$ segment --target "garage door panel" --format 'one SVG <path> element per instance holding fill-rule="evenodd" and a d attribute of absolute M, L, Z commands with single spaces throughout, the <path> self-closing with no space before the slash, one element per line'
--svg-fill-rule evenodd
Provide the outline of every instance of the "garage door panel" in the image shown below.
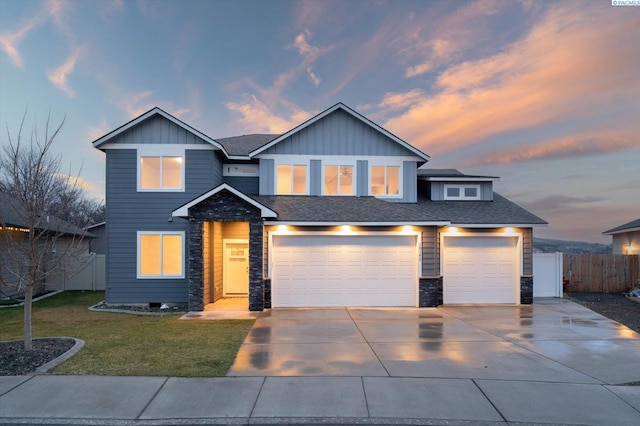
<path fill-rule="evenodd" d="M 446 237 L 444 241 L 443 254 L 443 298 L 445 304 L 492 303 L 516 303 L 517 299 L 516 285 L 518 276 L 517 269 L 518 258 L 517 249 L 517 239 L 513 237 Z"/>
<path fill-rule="evenodd" d="M 308 236 L 274 236 L 272 246 L 272 307 L 331 306 L 416 306 L 417 267 L 416 236 Z"/>

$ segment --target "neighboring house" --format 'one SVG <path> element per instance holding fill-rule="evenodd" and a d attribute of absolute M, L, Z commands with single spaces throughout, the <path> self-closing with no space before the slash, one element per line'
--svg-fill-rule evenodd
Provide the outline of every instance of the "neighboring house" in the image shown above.
<path fill-rule="evenodd" d="M 0 284 L 0 298 L 11 298 L 23 293 L 23 289 L 18 291 L 15 287 L 18 282 L 17 276 L 24 276 L 20 268 L 21 262 L 13 260 L 13 257 L 22 255 L 15 251 L 15 242 L 27 241 L 30 231 L 41 235 L 36 242 L 36 247 L 42 251 L 38 254 L 42 260 L 41 268 L 45 271 L 52 262 L 56 262 L 56 252 L 63 253 L 70 242 L 80 236 L 84 237 L 78 250 L 73 252 L 88 252 L 90 241 L 93 236 L 91 233 L 54 216 L 44 213 L 38 216 L 37 224 L 32 230 L 29 223 L 25 220 L 26 214 L 23 206 L 18 199 L 0 192 L 0 273 L 2 277 Z M 43 289 L 45 284 L 43 281 L 38 288 L 34 289 L 34 294 Z M 51 244 L 51 236 L 55 236 L 55 244 Z"/>
<path fill-rule="evenodd" d="M 188 302 L 190 310 L 197 311 L 223 297 L 249 297 L 249 310 L 283 307 L 364 306 L 433 306 L 456 303 L 532 303 L 532 228 L 546 222 L 492 191 L 495 177 L 465 175 L 456 170 L 420 169 L 431 157 L 346 106 L 339 103 L 281 135 L 259 134 L 213 139 L 156 107 L 92 143 L 106 154 L 107 303 Z"/>
<path fill-rule="evenodd" d="M 99 254 L 106 254 L 106 221 L 86 227 L 86 230 L 95 236 L 89 240 L 89 252 Z"/>
<path fill-rule="evenodd" d="M 612 243 L 612 250 L 613 254 L 637 255 L 640 254 L 640 218 L 603 232 L 606 235 L 612 235 L 613 242 Z"/>

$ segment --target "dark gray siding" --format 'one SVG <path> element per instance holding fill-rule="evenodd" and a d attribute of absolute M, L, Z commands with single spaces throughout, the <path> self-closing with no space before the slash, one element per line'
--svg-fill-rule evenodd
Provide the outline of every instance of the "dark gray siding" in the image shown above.
<path fill-rule="evenodd" d="M 321 196 L 323 183 L 322 181 L 321 162 L 320 160 L 311 160 L 310 163 L 310 195 L 315 196 Z"/>
<path fill-rule="evenodd" d="M 397 201 L 411 203 L 417 202 L 417 166 L 416 162 L 408 161 L 403 161 L 403 198 Z"/>
<path fill-rule="evenodd" d="M 427 277 L 437 277 L 440 273 L 439 236 L 436 227 L 426 227 L 422 229 L 422 276 Z"/>
<path fill-rule="evenodd" d="M 340 110 L 338 110 L 301 130 L 263 152 L 265 154 L 331 155 L 363 155 L 386 156 L 416 156 L 413 152 L 405 148 L 385 135 L 376 130 L 369 125 Z"/>
<path fill-rule="evenodd" d="M 275 195 L 275 183 L 274 178 L 275 174 L 274 165 L 274 160 L 270 159 L 260 159 L 260 163 L 259 172 L 260 176 L 259 187 L 259 195 Z"/>
<path fill-rule="evenodd" d="M 481 200 L 486 201 L 493 201 L 493 191 L 492 182 L 453 182 L 431 182 L 431 200 L 438 201 L 444 200 L 444 188 L 445 184 L 470 184 L 475 185 L 480 184 L 480 192 Z"/>
<path fill-rule="evenodd" d="M 137 231 L 185 231 L 185 277 L 188 273 L 188 221 L 178 218 L 171 219 L 171 212 L 178 207 L 221 183 L 221 165 L 213 150 L 187 150 L 185 161 L 185 192 L 137 192 L 137 150 L 106 150 L 106 191 L 108 247 L 107 260 L 107 303 L 186 302 L 188 299 L 188 279 L 136 279 L 137 245 Z"/>
<path fill-rule="evenodd" d="M 356 196 L 368 196 L 368 161 L 364 160 L 357 160 L 357 177 Z"/>
<path fill-rule="evenodd" d="M 161 116 L 155 115 L 111 140 L 109 143 L 144 144 L 203 144 L 208 145 L 208 142 Z"/>
<path fill-rule="evenodd" d="M 224 176 L 223 181 L 234 188 L 246 194 L 259 194 L 259 177 L 253 177 L 231 176 Z"/>

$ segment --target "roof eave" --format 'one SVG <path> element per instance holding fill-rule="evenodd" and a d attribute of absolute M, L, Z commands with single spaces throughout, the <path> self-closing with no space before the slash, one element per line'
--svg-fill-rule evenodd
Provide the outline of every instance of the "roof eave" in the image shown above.
<path fill-rule="evenodd" d="M 151 108 L 152 109 L 133 119 L 96 140 L 92 144 L 94 148 L 99 149 L 113 138 L 123 133 L 153 116 L 157 114 L 179 126 L 191 133 L 199 137 L 222 151 L 228 157 L 230 157 L 223 146 L 212 138 L 194 128 L 163 110 L 158 107 Z"/>
<path fill-rule="evenodd" d="M 226 190 L 237 196 L 243 200 L 259 209 L 260 209 L 262 218 L 277 218 L 277 213 L 255 200 L 227 184 L 224 183 L 205 193 L 172 211 L 172 217 L 180 217 L 184 218 L 189 217 L 189 209 L 210 197 L 223 190 Z"/>
<path fill-rule="evenodd" d="M 612 235 L 622 233 L 633 232 L 640 231 L 640 227 L 632 227 L 634 228 L 621 229 L 615 230 L 615 228 L 611 230 L 603 232 L 604 235 Z"/>

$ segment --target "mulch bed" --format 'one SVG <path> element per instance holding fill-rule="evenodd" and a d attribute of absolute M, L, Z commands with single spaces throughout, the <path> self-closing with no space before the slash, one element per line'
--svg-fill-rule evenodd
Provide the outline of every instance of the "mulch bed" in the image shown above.
<path fill-rule="evenodd" d="M 636 332 L 640 333 L 640 304 L 628 299 L 621 294 L 611 293 L 566 293 L 567 296 L 586 307 L 600 314 L 623 324 Z"/>
<path fill-rule="evenodd" d="M 24 350 L 24 341 L 0 342 L 0 376 L 19 375 L 24 375 L 34 373 L 37 368 L 51 361 L 71 349 L 76 342 L 72 339 L 67 339 L 45 338 L 45 339 L 33 339 L 33 350 L 29 351 Z"/>

